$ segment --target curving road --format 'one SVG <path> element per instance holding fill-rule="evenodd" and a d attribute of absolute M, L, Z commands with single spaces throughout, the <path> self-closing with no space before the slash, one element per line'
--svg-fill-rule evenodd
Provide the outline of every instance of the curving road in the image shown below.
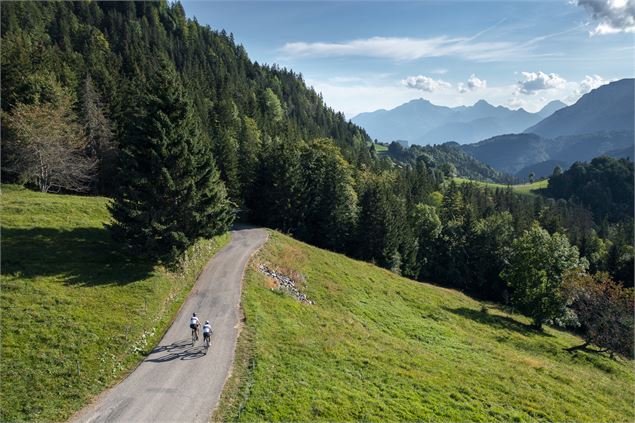
<path fill-rule="evenodd" d="M 182 307 L 173 323 L 159 344 L 131 374 L 119 384 L 97 398 L 96 402 L 78 413 L 71 421 L 81 422 L 209 422 L 213 410 L 217 404 L 224 384 L 232 365 L 239 324 L 239 307 L 242 275 L 250 256 L 265 242 L 267 235 L 266 230 L 255 228 L 239 228 L 232 231 L 231 242 L 213 257 L 199 277 L 190 295 Z M 201 340 L 192 348 L 189 324 L 189 318 L 195 311 L 203 321 L 210 320 L 214 330 L 211 340 L 211 345 L 206 355 Z"/>

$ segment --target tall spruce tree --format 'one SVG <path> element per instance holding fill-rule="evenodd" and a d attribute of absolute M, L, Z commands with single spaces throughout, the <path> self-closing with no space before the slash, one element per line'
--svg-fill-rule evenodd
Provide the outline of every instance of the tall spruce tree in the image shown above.
<path fill-rule="evenodd" d="M 224 185 L 220 179 L 208 147 L 205 143 L 194 117 L 191 104 L 187 98 L 172 66 L 163 60 L 155 74 L 145 86 L 149 88 L 139 93 L 137 104 L 129 114 L 121 143 L 121 159 L 119 171 L 120 186 L 110 210 L 115 221 L 110 228 L 114 237 L 123 242 L 136 253 L 159 259 L 167 263 L 173 263 L 184 250 L 198 238 L 214 236 L 227 230 L 233 220 L 233 216 Z"/>

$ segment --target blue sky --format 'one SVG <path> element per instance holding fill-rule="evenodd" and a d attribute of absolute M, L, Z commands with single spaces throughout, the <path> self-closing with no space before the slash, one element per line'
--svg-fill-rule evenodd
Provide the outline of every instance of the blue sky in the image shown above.
<path fill-rule="evenodd" d="M 470 105 L 482 98 L 493 104 L 536 111 L 555 98 L 571 104 L 589 90 L 612 80 L 634 76 L 635 0 L 457 1 L 456 0 L 403 2 L 327 1 L 320 2 L 298 1 L 183 1 L 186 14 L 215 29 L 232 32 L 236 41 L 244 45 L 252 59 L 262 63 L 278 64 L 303 74 L 305 81 L 322 93 L 327 104 L 351 117 L 360 112 L 393 107 L 415 98 L 426 98 L 436 104 L 451 106 Z"/>

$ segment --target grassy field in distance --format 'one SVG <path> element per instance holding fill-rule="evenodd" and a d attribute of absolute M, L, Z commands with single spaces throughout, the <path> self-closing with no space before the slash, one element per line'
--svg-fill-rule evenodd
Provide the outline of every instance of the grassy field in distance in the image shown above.
<path fill-rule="evenodd" d="M 498 188 L 505 188 L 510 187 L 516 192 L 523 194 L 536 194 L 534 191 L 541 189 L 547 188 L 548 184 L 548 179 L 541 180 L 531 183 L 511 185 L 507 185 L 495 183 L 472 180 L 467 179 L 463 178 L 453 178 L 454 181 L 461 184 L 466 183 L 473 183 L 479 185 L 484 186 L 495 189 Z"/>

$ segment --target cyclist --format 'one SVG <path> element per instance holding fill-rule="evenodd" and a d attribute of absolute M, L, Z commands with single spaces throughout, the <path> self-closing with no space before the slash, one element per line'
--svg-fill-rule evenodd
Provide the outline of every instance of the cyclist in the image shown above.
<path fill-rule="evenodd" d="M 195 332 L 197 341 L 199 338 L 199 330 L 200 322 L 195 312 L 193 314 L 190 320 L 190 328 Z"/>
<path fill-rule="evenodd" d="M 212 330 L 211 326 L 208 320 L 206 320 L 204 326 L 203 325 L 203 330 L 204 342 L 206 341 L 209 343 Z"/>

